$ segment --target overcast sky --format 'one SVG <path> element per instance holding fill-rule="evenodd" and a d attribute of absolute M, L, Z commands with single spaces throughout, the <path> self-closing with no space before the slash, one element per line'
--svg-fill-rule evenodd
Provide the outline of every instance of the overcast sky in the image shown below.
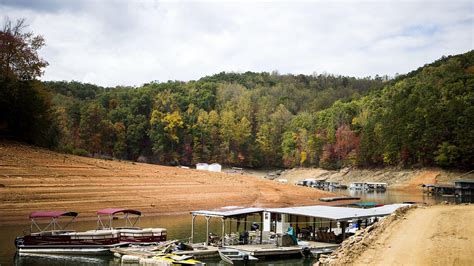
<path fill-rule="evenodd" d="M 0 0 L 0 15 L 7 16 L 11 19 L 26 18 L 30 30 L 45 37 L 47 45 L 40 53 L 49 63 L 42 80 L 74 80 L 107 86 L 124 85 L 140 85 L 150 81 L 189 80 L 224 71 L 269 71 L 277 70 L 281 73 L 308 74 L 324 72 L 358 77 L 402 73 L 407 72 L 446 55 L 462 53 L 474 49 L 474 0 L 420 1 L 271 1 L 213 2 L 191 1 L 184 2 L 168 1 L 153 1 L 33 0 Z"/>

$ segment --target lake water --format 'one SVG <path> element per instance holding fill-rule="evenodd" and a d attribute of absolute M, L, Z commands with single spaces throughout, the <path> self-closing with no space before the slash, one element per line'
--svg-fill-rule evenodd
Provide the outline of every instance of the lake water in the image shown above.
<path fill-rule="evenodd" d="M 413 191 L 391 190 L 390 189 L 384 192 L 366 192 L 359 190 L 333 190 L 334 193 L 341 195 L 345 195 L 357 197 L 361 197 L 361 201 L 368 202 L 374 202 L 380 204 L 388 204 L 408 202 L 424 202 L 430 204 L 440 203 L 438 202 L 445 201 L 454 202 L 455 198 L 453 197 L 448 197 L 432 196 L 427 194 L 420 191 Z"/>
<path fill-rule="evenodd" d="M 16 250 L 14 244 L 15 237 L 23 234 L 23 230 L 28 229 L 29 225 L 15 225 L 13 226 L 4 226 L 0 227 L 0 265 L 107 265 L 120 265 L 120 262 L 112 257 L 43 257 L 15 256 Z M 419 192 L 387 191 L 383 193 L 363 193 L 359 191 L 340 190 L 336 190 L 335 193 L 342 195 L 360 196 L 362 201 L 369 201 L 384 204 L 407 202 L 421 202 L 434 203 L 445 200 L 454 201 L 454 198 L 436 197 L 429 196 Z M 168 239 L 178 239 L 187 241 L 191 233 L 191 215 L 170 215 L 155 217 L 148 217 L 144 216 L 140 221 L 140 227 L 165 227 L 168 231 Z M 288 259 L 272 261 L 268 260 L 260 262 L 256 265 L 312 265 L 313 261 L 310 259 Z M 203 217 L 197 217 L 195 221 L 195 242 L 204 242 L 206 237 L 205 220 Z M 81 221 L 73 224 L 69 229 L 80 231 L 95 229 L 97 225 L 95 221 Z M 219 219 L 211 219 L 210 226 L 210 232 L 221 233 L 221 225 Z M 203 260 L 210 265 L 226 265 L 217 260 Z"/>

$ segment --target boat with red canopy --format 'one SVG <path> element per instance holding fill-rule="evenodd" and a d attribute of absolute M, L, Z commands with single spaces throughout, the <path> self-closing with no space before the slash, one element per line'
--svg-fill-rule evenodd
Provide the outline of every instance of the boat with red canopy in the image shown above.
<path fill-rule="evenodd" d="M 121 243 L 131 243 L 136 244 L 153 243 L 166 241 L 167 231 L 165 228 L 142 228 L 137 226 L 138 223 L 141 216 L 141 211 L 131 209 L 109 208 L 97 211 L 98 218 L 97 223 L 99 230 L 117 230 L 119 233 Z M 113 227 L 113 220 L 124 220 L 124 223 L 119 227 Z"/>
<path fill-rule="evenodd" d="M 123 245 L 120 240 L 120 233 L 116 230 L 94 230 L 82 232 L 77 232 L 73 230 L 67 230 L 67 226 L 73 222 L 78 215 L 78 212 L 52 211 L 36 211 L 30 214 L 31 225 L 30 230 L 21 237 L 16 238 L 15 243 L 19 254 L 75 254 L 79 255 L 86 254 L 107 254 L 111 248 Z M 63 220 L 67 221 L 62 226 Z M 46 225 L 40 226 L 46 222 Z"/>

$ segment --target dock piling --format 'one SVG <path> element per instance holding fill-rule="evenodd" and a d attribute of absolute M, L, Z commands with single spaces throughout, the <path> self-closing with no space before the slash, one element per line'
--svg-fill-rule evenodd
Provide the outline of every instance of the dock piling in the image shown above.
<path fill-rule="evenodd" d="M 209 220 L 212 218 L 209 216 L 205 216 L 206 222 L 206 246 L 210 245 L 209 244 Z"/>

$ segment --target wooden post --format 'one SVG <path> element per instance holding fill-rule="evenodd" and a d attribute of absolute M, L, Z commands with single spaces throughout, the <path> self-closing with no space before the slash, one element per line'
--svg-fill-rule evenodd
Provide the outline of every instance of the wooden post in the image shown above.
<path fill-rule="evenodd" d="M 259 215 L 261 216 L 261 220 L 260 235 L 260 244 L 262 244 L 263 238 L 262 240 L 263 236 L 263 228 L 264 224 L 262 223 L 264 223 L 264 219 L 263 212 Z"/>
<path fill-rule="evenodd" d="M 316 219 L 317 218 L 313 217 L 313 240 L 312 238 L 313 242 L 316 238 Z"/>
<path fill-rule="evenodd" d="M 244 223 L 244 231 L 247 231 L 247 216 L 245 216 Z"/>
<path fill-rule="evenodd" d="M 297 239 L 298 235 L 299 232 L 296 231 L 300 231 L 296 229 L 300 227 L 298 226 L 299 218 L 298 220 L 299 216 L 296 216 L 296 220 L 294 230 L 295 228 L 295 232 L 294 232 Z"/>
<path fill-rule="evenodd" d="M 330 221 L 330 225 L 329 232 L 332 232 L 332 221 Z"/>

